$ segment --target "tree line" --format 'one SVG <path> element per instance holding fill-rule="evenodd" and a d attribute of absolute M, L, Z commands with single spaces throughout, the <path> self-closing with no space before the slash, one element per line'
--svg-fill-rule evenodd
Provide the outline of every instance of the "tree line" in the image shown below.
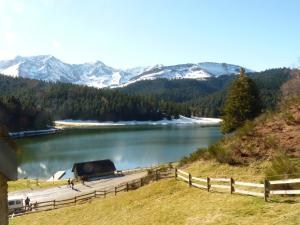
<path fill-rule="evenodd" d="M 54 83 L 23 78 L 14 78 L 0 75 L 0 123 L 5 123 L 13 131 L 45 128 L 52 125 L 52 120 L 65 119 L 74 119 L 108 121 L 133 120 L 159 120 L 165 118 L 178 118 L 179 115 L 190 116 L 220 117 L 223 113 L 224 105 L 229 88 L 232 83 L 239 76 L 231 75 L 216 77 L 201 81 L 197 80 L 171 80 L 161 79 L 150 81 L 142 81 L 120 89 L 102 89 L 65 83 Z M 262 110 L 270 109 L 274 108 L 279 100 L 281 93 L 280 88 L 286 81 L 290 79 L 291 70 L 284 68 L 263 71 L 249 75 L 255 83 L 260 93 Z"/>
<path fill-rule="evenodd" d="M 43 128 L 52 123 L 48 120 L 67 119 L 96 120 L 103 121 L 140 120 L 159 120 L 165 118 L 177 118 L 181 115 L 190 116 L 190 111 L 187 105 L 163 100 L 159 101 L 150 96 L 139 96 L 122 93 L 118 90 L 104 89 L 99 89 L 85 86 L 63 83 L 53 83 L 23 78 L 15 78 L 4 76 L 0 76 L 0 95 L 3 99 L 1 109 L 3 116 L 1 123 L 5 123 L 12 131 Z M 23 119 L 27 114 L 33 116 L 29 118 Z M 21 122 L 32 120 L 32 125 L 28 122 Z M 43 116 L 43 120 L 39 117 Z M 34 119 L 36 117 L 40 119 Z"/>
<path fill-rule="evenodd" d="M 15 97 L 11 96 L 5 96 L 0 98 L 0 125 L 5 125 L 10 132 L 16 131 L 33 130 L 42 129 L 46 129 L 52 126 L 52 119 L 51 115 L 40 107 L 36 106 L 33 102 L 29 100 L 25 101 L 25 98 L 22 104 L 19 99 Z"/>
<path fill-rule="evenodd" d="M 265 71 L 252 73 L 247 75 L 252 79 L 260 93 L 261 105 L 263 111 L 276 109 L 275 108 L 282 94 L 281 90 L 281 86 L 291 78 L 292 70 L 285 68 L 280 68 L 278 69 L 270 69 Z M 235 76 L 237 77 L 229 83 L 225 88 L 211 95 L 196 99 L 191 101 L 195 109 L 194 113 L 200 116 L 207 115 L 205 116 L 219 117 L 224 114 L 223 110 L 226 99 L 229 89 L 233 82 L 239 78 L 239 76 Z"/>
<path fill-rule="evenodd" d="M 238 75 L 225 75 L 217 77 L 212 77 L 205 80 L 172 80 L 162 79 L 146 81 L 143 81 L 132 84 L 119 90 L 123 92 L 141 96 L 149 95 L 159 101 L 162 100 L 166 100 L 178 103 L 183 103 L 187 105 L 193 115 L 197 116 L 212 117 L 219 117 L 223 114 L 222 110 L 224 107 L 225 100 L 230 86 L 238 77 Z M 280 88 L 285 82 L 291 78 L 292 70 L 285 68 L 279 68 L 277 69 L 272 69 L 264 71 L 247 74 L 255 83 L 260 92 L 263 110 L 274 109 L 279 101 L 281 94 Z"/>

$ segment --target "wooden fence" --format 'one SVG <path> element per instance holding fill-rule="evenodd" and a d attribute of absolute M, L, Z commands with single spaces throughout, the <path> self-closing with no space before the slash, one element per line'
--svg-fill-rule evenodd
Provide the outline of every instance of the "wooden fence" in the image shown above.
<path fill-rule="evenodd" d="M 285 185 L 287 184 L 292 185 L 300 182 L 300 178 L 295 179 L 275 180 L 270 181 L 265 178 L 263 183 L 256 183 L 239 181 L 232 178 L 213 178 L 209 177 L 205 178 L 200 178 L 192 176 L 191 174 L 179 169 L 175 169 L 175 179 L 179 179 L 183 181 L 188 183 L 191 188 L 193 186 L 202 189 L 206 189 L 208 192 L 213 189 L 219 189 L 228 190 L 231 194 L 235 193 L 260 197 L 263 197 L 266 202 L 271 195 L 295 195 L 300 194 L 300 190 L 290 190 L 292 189 L 287 190 L 277 189 L 279 185 Z M 257 189 L 255 191 L 242 189 L 240 189 L 244 187 L 245 188 Z"/>
<path fill-rule="evenodd" d="M 116 195 L 120 192 L 126 192 L 137 189 L 145 185 L 150 183 L 152 181 L 157 181 L 161 179 L 173 178 L 173 172 L 169 170 L 167 171 L 163 171 L 155 170 L 155 171 L 148 173 L 148 175 L 140 179 L 133 180 L 129 182 L 120 184 L 121 185 L 104 190 L 95 190 L 91 192 L 80 195 L 77 195 L 71 198 L 60 200 L 54 200 L 32 203 L 29 208 L 25 206 L 17 209 L 18 213 L 10 212 L 10 217 L 20 216 L 23 215 L 33 213 L 50 210 L 57 209 L 63 207 L 79 204 L 85 203 L 90 201 L 95 198 L 106 198 L 110 194 Z"/>
<path fill-rule="evenodd" d="M 295 195 L 300 194 L 300 190 L 289 190 L 277 189 L 276 187 L 287 184 L 292 185 L 300 182 L 300 178 L 294 179 L 276 180 L 270 181 L 265 179 L 263 183 L 257 183 L 238 181 L 231 178 L 213 178 L 209 177 L 203 178 L 194 177 L 191 174 L 179 169 L 175 169 L 175 179 L 184 181 L 188 183 L 190 187 L 194 187 L 207 190 L 208 192 L 214 189 L 221 189 L 226 190 L 232 194 L 235 193 L 260 197 L 264 198 L 266 202 L 271 195 Z M 85 203 L 90 201 L 95 198 L 106 198 L 108 194 L 118 195 L 116 193 L 134 190 L 148 184 L 152 181 L 157 181 L 161 179 L 172 178 L 174 177 L 171 171 L 161 171 L 157 170 L 144 177 L 127 183 L 123 183 L 115 187 L 104 190 L 95 190 L 91 192 L 80 195 L 77 195 L 71 198 L 60 200 L 53 200 L 35 203 L 28 207 L 19 208 L 20 213 L 16 214 L 10 213 L 10 217 L 15 216 L 56 209 L 63 207 Z M 246 188 L 259 189 L 254 191 L 241 189 L 242 187 Z"/>

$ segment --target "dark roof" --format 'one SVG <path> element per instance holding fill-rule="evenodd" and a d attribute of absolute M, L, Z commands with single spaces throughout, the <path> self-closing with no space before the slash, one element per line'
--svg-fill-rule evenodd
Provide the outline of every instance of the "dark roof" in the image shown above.
<path fill-rule="evenodd" d="M 112 172 L 116 170 L 114 163 L 111 160 L 107 159 L 105 160 L 101 160 L 86 162 L 76 163 L 73 165 L 72 172 L 74 172 L 75 168 L 78 176 L 103 174 L 106 173 Z"/>

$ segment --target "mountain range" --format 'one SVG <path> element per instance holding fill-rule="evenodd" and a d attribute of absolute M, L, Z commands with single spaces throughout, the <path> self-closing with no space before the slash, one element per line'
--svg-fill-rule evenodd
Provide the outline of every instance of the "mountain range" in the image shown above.
<path fill-rule="evenodd" d="M 163 78 L 171 80 L 174 79 L 188 79 L 205 80 L 210 77 L 217 77 L 223 75 L 238 74 L 241 66 L 224 63 L 220 63 L 206 62 L 194 64 L 191 63 L 166 66 L 160 64 L 146 67 L 139 67 L 128 69 L 119 69 L 108 66 L 100 61 L 78 64 L 68 64 L 51 55 L 39 55 L 27 57 L 18 56 L 13 59 L 0 61 L 0 73 L 8 76 L 29 78 L 47 81 L 69 83 L 84 85 L 100 88 L 111 87 L 109 88 L 119 87 L 123 87 L 138 81 L 147 80 L 153 80 Z M 246 68 L 246 72 L 254 72 L 251 70 Z"/>

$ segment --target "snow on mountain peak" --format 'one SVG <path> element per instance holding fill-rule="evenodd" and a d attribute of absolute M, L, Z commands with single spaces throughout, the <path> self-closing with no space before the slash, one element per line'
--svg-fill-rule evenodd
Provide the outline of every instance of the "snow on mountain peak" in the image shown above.
<path fill-rule="evenodd" d="M 239 73 L 240 67 L 232 64 L 206 62 L 195 64 L 182 64 L 167 66 L 159 64 L 146 67 L 137 67 L 124 70 L 110 67 L 99 61 L 91 62 L 80 64 L 69 64 L 65 63 L 51 55 L 39 55 L 26 57 L 18 56 L 13 59 L 0 61 L 0 73 L 6 75 L 16 77 L 22 77 L 57 82 L 64 82 L 77 84 L 98 87 L 96 88 L 113 87 L 121 87 L 142 80 L 150 80 L 162 78 L 169 79 L 206 79 L 212 76 L 218 76 L 228 74 L 235 74 Z M 254 72 L 248 69 L 247 68 L 245 72 Z"/>

